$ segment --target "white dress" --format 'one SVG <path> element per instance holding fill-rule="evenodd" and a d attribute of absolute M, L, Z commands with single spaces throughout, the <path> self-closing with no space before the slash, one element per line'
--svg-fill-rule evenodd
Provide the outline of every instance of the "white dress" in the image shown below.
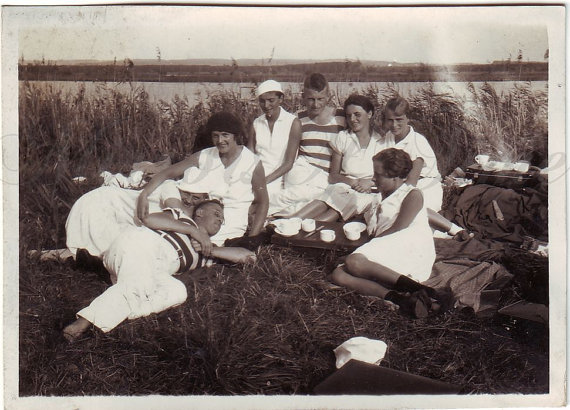
<path fill-rule="evenodd" d="M 332 149 L 338 154 L 342 155 L 341 174 L 353 178 L 372 178 L 374 173 L 372 157 L 377 153 L 386 148 L 385 142 L 382 136 L 375 132 L 372 135 L 369 144 L 365 149 L 361 148 L 357 135 L 348 130 L 340 132 L 337 137 L 330 142 Z M 351 188 L 348 184 L 342 183 L 337 183 L 329 185 L 320 199 L 324 201 L 329 206 L 339 212 L 344 221 L 349 219 L 355 215 L 363 213 L 369 206 L 373 198 L 372 194 L 364 193 L 360 193 Z"/>
<path fill-rule="evenodd" d="M 363 255 L 369 260 L 391 269 L 401 274 L 420 282 L 427 280 L 431 274 L 432 267 L 436 257 L 431 228 L 429 226 L 425 205 L 407 228 L 382 237 L 376 237 L 358 248 L 353 252 Z M 365 216 L 367 221 L 369 234 L 376 236 L 392 226 L 399 214 L 402 202 L 409 192 L 417 188 L 403 183 L 399 188 L 386 198 L 382 200 L 379 193 Z"/>
<path fill-rule="evenodd" d="M 286 111 L 281 106 L 279 114 L 271 132 L 268 121 L 265 114 L 260 116 L 254 120 L 253 125 L 255 132 L 256 145 L 255 149 L 261 160 L 267 177 L 270 174 L 283 164 L 293 122 L 297 116 Z M 270 214 L 272 209 L 280 206 L 275 201 L 281 191 L 283 183 L 283 175 L 267 185 L 267 189 L 269 196 Z"/>
<path fill-rule="evenodd" d="M 437 212 L 441 210 L 442 205 L 443 191 L 441 183 L 441 176 L 438 170 L 436 157 L 434 152 L 426 138 L 422 135 L 418 133 L 410 126 L 410 131 L 402 140 L 396 143 L 394 135 L 390 132 L 385 135 L 387 148 L 398 148 L 408 153 L 413 161 L 418 158 L 422 158 L 424 162 L 417 185 L 424 195 L 424 203 L 425 207 Z"/>
<path fill-rule="evenodd" d="M 260 160 L 258 156 L 251 152 L 248 148 L 244 147 L 238 157 L 226 169 L 219 156 L 219 150 L 215 147 L 205 149 L 200 152 L 198 169 L 207 173 L 210 180 L 217 181 L 210 192 L 211 196 L 222 198 L 224 209 L 224 222 L 219 232 L 211 238 L 212 243 L 222 246 L 226 239 L 241 237 L 245 234 L 248 224 L 249 209 L 254 199 L 252 184 L 253 173 Z"/>
<path fill-rule="evenodd" d="M 121 188 L 114 186 L 103 186 L 95 189 L 81 196 L 73 205 L 66 221 L 66 245 L 74 255 L 78 249 L 86 249 L 92 256 L 101 257 L 117 237 L 129 226 L 136 226 L 135 217 L 137 200 L 141 191 Z M 167 180 L 156 189 L 149 197 L 149 213 L 160 212 L 163 200 L 168 198 L 168 194 L 174 181 Z"/>

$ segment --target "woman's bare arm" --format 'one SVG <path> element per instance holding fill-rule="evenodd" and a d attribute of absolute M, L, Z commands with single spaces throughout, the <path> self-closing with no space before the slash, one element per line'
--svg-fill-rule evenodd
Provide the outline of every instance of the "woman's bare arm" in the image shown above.
<path fill-rule="evenodd" d="M 183 160 L 178 163 L 174 164 L 157 174 L 147 183 L 137 199 L 137 205 L 136 216 L 142 221 L 148 214 L 148 196 L 161 184 L 168 179 L 175 179 L 181 177 L 186 169 L 192 167 L 197 167 L 199 163 L 199 157 L 200 153 L 198 152 Z"/>
<path fill-rule="evenodd" d="M 418 181 L 420 177 L 420 174 L 424 164 L 424 162 L 423 158 L 417 157 L 413 162 L 413 166 L 411 171 L 410 171 L 406 180 L 406 183 L 413 186 L 416 186 Z"/>
<path fill-rule="evenodd" d="M 254 236 L 259 234 L 263 228 L 264 223 L 267 216 L 269 205 L 269 201 L 265 179 L 264 169 L 261 161 L 259 161 L 252 175 L 252 188 L 254 195 L 254 199 L 252 203 L 254 210 L 254 219 L 250 231 L 249 236 Z"/>

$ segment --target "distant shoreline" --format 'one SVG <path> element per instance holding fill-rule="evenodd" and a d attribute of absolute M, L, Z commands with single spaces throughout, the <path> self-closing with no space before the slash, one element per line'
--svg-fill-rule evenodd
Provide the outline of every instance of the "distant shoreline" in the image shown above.
<path fill-rule="evenodd" d="M 51 62 L 39 63 L 19 64 L 19 81 L 92 81 L 115 82 L 133 81 L 140 82 L 202 82 L 219 83 L 226 82 L 257 83 L 269 78 L 284 82 L 301 82 L 309 72 L 322 72 L 330 82 L 445 82 L 455 81 L 470 82 L 493 81 L 548 81 L 548 62 L 514 62 L 506 61 L 487 64 L 435 65 L 418 64 L 384 65 L 367 65 L 360 62 L 326 62 L 272 66 L 247 65 L 249 66 L 229 65 L 150 64 L 136 65 L 129 60 L 119 64 L 69 64 L 59 65 Z"/>

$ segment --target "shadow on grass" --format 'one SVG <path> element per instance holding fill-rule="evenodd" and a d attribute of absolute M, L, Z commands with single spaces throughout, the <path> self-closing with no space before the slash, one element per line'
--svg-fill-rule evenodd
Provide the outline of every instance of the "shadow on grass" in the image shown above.
<path fill-rule="evenodd" d="M 61 328 L 74 319 L 74 314 L 108 286 L 93 273 L 76 269 L 70 264 L 40 263 L 22 258 L 20 277 L 20 395 L 180 395 L 311 394 L 314 387 L 335 370 L 333 348 L 355 335 L 386 341 L 389 350 L 381 365 L 462 386 L 464 393 L 548 393 L 548 345 L 518 333 L 499 321 L 479 319 L 467 311 L 451 311 L 441 316 L 418 320 L 407 320 L 378 299 L 359 296 L 343 289 L 329 289 L 325 277 L 341 255 L 333 252 L 298 251 L 293 249 L 267 246 L 262 248 L 257 263 L 249 266 L 220 265 L 180 276 L 188 288 L 188 301 L 183 305 L 149 317 L 123 323 L 106 335 L 94 328 L 75 344 L 67 344 L 61 335 Z"/>

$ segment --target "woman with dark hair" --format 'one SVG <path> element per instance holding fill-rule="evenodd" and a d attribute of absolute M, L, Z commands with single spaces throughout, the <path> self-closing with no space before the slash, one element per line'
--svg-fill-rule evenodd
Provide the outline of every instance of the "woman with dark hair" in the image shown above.
<path fill-rule="evenodd" d="M 376 296 L 390 301 L 400 306 L 403 312 L 416 317 L 426 317 L 431 307 L 431 297 L 435 297 L 435 291 L 419 283 L 429 278 L 435 258 L 434 243 L 423 200 L 422 191 L 406 183 L 413 166 L 410 156 L 402 150 L 390 148 L 379 153 L 373 158 L 374 180 L 379 190 L 366 216 L 369 234 L 374 238 L 358 248 L 346 258 L 344 264 L 336 268 L 329 277 L 332 282 L 351 289 L 364 295 Z M 403 257 L 402 250 L 410 250 Z"/>
<path fill-rule="evenodd" d="M 354 94 L 348 97 L 344 104 L 344 111 L 349 129 L 341 131 L 335 139 L 331 140 L 332 156 L 329 177 L 329 185 L 322 196 L 317 200 L 310 203 L 293 216 L 304 218 L 314 218 L 321 221 L 334 221 L 341 217 L 346 220 L 365 211 L 370 204 L 371 198 L 370 193 L 374 183 L 372 179 L 373 174 L 372 157 L 386 147 L 382 136 L 373 129 L 372 120 L 374 113 L 374 105 L 368 97 Z"/>
<path fill-rule="evenodd" d="M 148 214 L 148 197 L 164 180 L 180 178 L 190 167 L 196 167 L 203 178 L 213 181 L 209 195 L 222 199 L 224 206 L 224 216 L 225 222 L 218 233 L 211 238 L 213 243 L 220 245 L 227 239 L 237 238 L 244 235 L 248 227 L 249 211 L 253 217 L 247 236 L 256 236 L 261 232 L 268 211 L 268 198 L 263 166 L 258 156 L 244 146 L 244 136 L 242 122 L 230 112 L 219 112 L 211 116 L 206 125 L 206 131 L 211 137 L 214 146 L 195 153 L 184 160 L 167 168 L 152 178 L 139 195 L 137 203 L 137 217 L 144 222 Z M 204 254 L 208 256 L 212 248 L 209 239 L 205 235 L 201 238 L 195 238 L 200 244 Z"/>

